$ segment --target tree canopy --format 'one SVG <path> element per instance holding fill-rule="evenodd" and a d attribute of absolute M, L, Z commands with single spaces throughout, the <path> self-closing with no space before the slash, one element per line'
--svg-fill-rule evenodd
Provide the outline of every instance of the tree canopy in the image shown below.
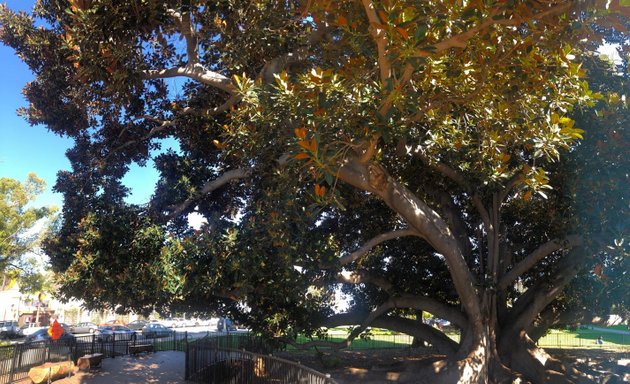
<path fill-rule="evenodd" d="M 45 124 L 52 132 L 73 137 L 76 145 L 67 153 L 73 169 L 59 173 L 55 189 L 64 194 L 63 220 L 45 247 L 61 277 L 63 295 L 84 299 L 88 306 L 110 305 L 124 311 L 159 307 L 224 311 L 262 331 L 290 342 L 296 332 L 316 332 L 321 326 L 356 325 L 347 342 L 370 326 L 390 328 L 424 339 L 449 356 L 442 369 L 425 372 L 440 375 L 447 382 L 482 382 L 520 376 L 537 383 L 563 375 L 529 338 L 562 318 L 559 314 L 582 306 L 568 291 L 592 286 L 622 294 L 627 287 L 628 163 L 626 153 L 628 119 L 627 74 L 595 53 L 606 37 L 627 53 L 628 9 L 616 1 L 439 1 L 180 1 L 40 0 L 34 12 L 44 25 L 37 27 L 31 16 L 0 8 L 0 39 L 15 50 L 37 76 L 23 91 L 31 104 L 20 112 L 33 124 Z M 124 202 L 129 190 L 121 181 L 132 163 L 147 165 L 152 161 L 161 175 L 149 204 L 138 206 Z M 409 315 L 423 310 L 450 321 L 463 333 L 459 344 Z M 340 287 L 353 298 L 349 311 L 335 314 L 331 299 Z M 192 212 L 207 220 L 200 229 L 191 228 L 187 219 Z M 178 148 L 162 148 L 169 138 L 177 140 Z M 613 304 L 622 309 L 627 298 L 618 297 Z"/>
<path fill-rule="evenodd" d="M 29 263 L 21 258 L 26 254 L 35 250 L 39 245 L 42 233 L 32 233 L 35 225 L 38 220 L 51 216 L 55 209 L 48 207 L 42 207 L 38 208 L 29 206 L 43 190 L 45 186 L 44 180 L 31 173 L 24 182 L 9 178 L 0 178 L 0 272 L 4 273 L 20 271 Z"/>

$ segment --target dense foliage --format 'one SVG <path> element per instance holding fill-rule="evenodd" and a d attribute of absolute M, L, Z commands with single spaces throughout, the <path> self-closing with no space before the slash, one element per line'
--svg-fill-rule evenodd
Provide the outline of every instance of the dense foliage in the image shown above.
<path fill-rule="evenodd" d="M 440 374 L 445 381 L 480 382 L 523 376 L 536 383 L 561 375 L 528 336 L 562 320 L 560 314 L 585 306 L 583 300 L 603 292 L 616 293 L 602 310 L 626 308 L 628 187 L 626 76 L 594 54 L 605 36 L 627 53 L 627 9 L 618 2 L 452 1 L 186 1 L 40 0 L 34 12 L 46 27 L 37 27 L 30 16 L 0 8 L 0 40 L 14 48 L 37 76 L 24 90 L 31 105 L 20 112 L 31 122 L 76 139 L 68 154 L 73 170 L 60 172 L 55 189 L 64 194 L 63 221 L 46 245 L 66 297 L 80 297 L 90 306 L 110 305 L 122 311 L 161 308 L 228 312 L 258 330 L 289 340 L 298 331 L 314 332 L 322 326 L 356 325 L 349 342 L 370 325 L 403 331 L 427 341 L 454 359 L 425 374 Z M 120 182 L 132 163 L 155 165 L 161 175 L 149 204 L 140 207 L 124 202 L 129 190 Z M 412 317 L 423 310 L 450 321 L 463 332 L 460 344 Z M 335 314 L 332 300 L 340 288 L 352 297 L 349 310 Z M 198 230 L 187 223 L 192 212 L 206 219 Z M 562 294 L 587 287 L 588 296 Z"/>
<path fill-rule="evenodd" d="M 46 183 L 34 174 L 30 174 L 24 184 L 18 180 L 7 178 L 0 178 L 0 210 L 1 214 L 0 227 L 0 263 L 3 271 L 18 258 L 27 252 L 32 250 L 37 236 L 28 233 L 39 219 L 47 216 L 52 211 L 48 208 L 33 208 L 28 206 L 43 189 Z"/>
<path fill-rule="evenodd" d="M 31 207 L 32 203 L 39 194 L 43 192 L 45 185 L 44 180 L 31 173 L 24 182 L 6 177 L 0 178 L 0 273 L 13 279 L 21 277 L 25 290 L 31 279 L 37 278 L 38 274 L 32 260 L 27 255 L 37 250 L 45 230 L 38 231 L 35 227 L 39 219 L 50 218 L 56 209 L 50 207 Z"/>

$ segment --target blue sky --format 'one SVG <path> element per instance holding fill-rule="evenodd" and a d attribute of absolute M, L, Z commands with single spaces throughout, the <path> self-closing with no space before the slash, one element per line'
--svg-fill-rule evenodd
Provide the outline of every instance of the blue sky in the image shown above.
<path fill-rule="evenodd" d="M 16 115 L 17 108 L 28 105 L 21 92 L 22 87 L 34 78 L 27 66 L 19 60 L 12 50 L 0 43 L 0 177 L 7 177 L 24 181 L 29 172 L 34 172 L 47 182 L 47 190 L 34 202 L 34 206 L 55 205 L 61 208 L 62 202 L 62 196 L 51 191 L 56 179 L 56 175 L 59 170 L 70 170 L 70 165 L 65 156 L 65 151 L 72 146 L 72 141 L 49 132 L 44 126 L 36 126 L 32 127 L 22 118 Z M 132 196 L 127 200 L 132 203 L 146 203 L 150 196 L 157 179 L 157 172 L 150 163 L 145 169 L 134 165 L 123 181 L 132 189 Z M 30 10 L 33 0 L 3 0 L 13 10 Z"/>

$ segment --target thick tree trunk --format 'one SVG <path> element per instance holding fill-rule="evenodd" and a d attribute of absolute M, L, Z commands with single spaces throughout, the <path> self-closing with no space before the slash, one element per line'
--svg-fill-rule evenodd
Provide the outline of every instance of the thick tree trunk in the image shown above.
<path fill-rule="evenodd" d="M 466 358 L 459 360 L 448 358 L 436 361 L 428 365 L 424 362 L 419 365 L 410 365 L 406 371 L 401 374 L 400 379 L 401 382 L 418 382 L 419 378 L 422 382 L 431 383 L 459 383 L 463 384 L 476 383 L 488 383 L 489 379 L 488 375 L 486 349 L 483 345 L 479 344 Z"/>
<path fill-rule="evenodd" d="M 492 383 L 496 384 L 511 383 L 518 379 L 520 383 L 545 384 L 555 383 L 562 384 L 569 384 L 574 382 L 562 363 L 537 346 L 523 331 L 517 334 L 503 335 L 497 334 L 499 342 L 495 352 L 491 346 L 495 343 L 487 326 L 488 332 L 482 335 L 476 335 L 467 355 L 463 358 L 458 359 L 456 354 L 434 362 L 430 364 L 424 363 L 409 366 L 400 378 L 402 382 L 445 383 L 469 384 Z"/>
<path fill-rule="evenodd" d="M 502 335 L 499 345 L 499 353 L 503 362 L 513 370 L 523 375 L 524 379 L 534 384 L 543 383 L 547 384 L 552 383 L 566 384 L 573 383 L 572 376 L 573 372 L 568 372 L 562 362 L 549 355 L 544 349 L 538 347 L 528 336 L 524 330 L 517 333 L 509 333 Z M 583 378 L 579 382 L 585 382 Z"/>
<path fill-rule="evenodd" d="M 466 317 L 463 339 L 457 352 L 448 355 L 448 359 L 435 362 L 430 365 L 411 367 L 403 382 L 418 382 L 418 378 L 423 377 L 421 382 L 436 383 L 509 383 L 517 377 L 533 383 L 571 383 L 570 379 L 564 377 L 562 364 L 537 347 L 525 332 L 545 308 L 554 300 L 577 273 L 585 256 L 579 247 L 581 238 L 568 236 L 564 241 L 554 240 L 543 245 L 510 269 L 507 256 L 510 252 L 502 247 L 500 208 L 510 187 L 503 192 L 493 194 L 492 209 L 485 209 L 480 201 L 475 204 L 482 218 L 488 238 L 486 259 L 483 276 L 484 282 L 478 281 L 479 276 L 472 273 L 466 260 L 465 247 L 458 238 L 458 231 L 451 228 L 448 221 L 397 180 L 389 175 L 382 165 L 371 161 L 376 145 L 370 142 L 364 154 L 348 157 L 341 166 L 337 174 L 339 179 L 357 188 L 374 194 L 405 220 L 410 230 L 414 231 L 442 255 L 451 275 L 453 284 L 460 300 L 461 308 Z M 509 308 L 504 304 L 507 298 L 506 292 L 517 278 L 550 253 L 566 247 L 573 249 L 556 263 L 556 273 L 549 278 L 534 285 Z"/>

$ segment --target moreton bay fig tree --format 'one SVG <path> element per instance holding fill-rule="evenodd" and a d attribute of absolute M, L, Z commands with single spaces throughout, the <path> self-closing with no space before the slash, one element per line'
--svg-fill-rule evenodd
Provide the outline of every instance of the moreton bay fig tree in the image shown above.
<path fill-rule="evenodd" d="M 319 1 L 39 0 L 31 16 L 0 6 L 0 41 L 13 48 L 36 75 L 23 89 L 30 105 L 20 111 L 30 122 L 76 140 L 67 154 L 73 169 L 59 173 L 55 189 L 64 195 L 63 220 L 46 246 L 65 296 L 82 298 L 89 307 L 107 305 L 123 311 L 161 308 L 228 313 L 260 332 L 290 341 L 299 332 L 314 334 L 323 326 L 355 325 L 341 349 L 370 326 L 405 332 L 434 346 L 447 357 L 429 367 L 410 368 L 400 378 L 463 383 L 510 382 L 517 377 L 534 383 L 572 381 L 570 373 L 534 344 L 532 337 L 561 320 L 562 311 L 580 308 L 580 286 L 623 293 L 628 284 L 627 265 L 628 184 L 626 72 L 596 54 L 607 35 L 627 55 L 627 8 L 618 1 Z M 133 164 L 156 167 L 160 175 L 151 198 L 143 205 L 128 204 L 129 188 L 121 181 Z M 449 321 L 462 333 L 459 343 L 414 318 L 424 311 Z M 351 296 L 345 312 L 334 311 L 334 297 L 340 290 Z M 204 219 L 200 228 L 189 226 L 190 215 Z M 609 305 L 625 306 L 622 298 Z"/>

